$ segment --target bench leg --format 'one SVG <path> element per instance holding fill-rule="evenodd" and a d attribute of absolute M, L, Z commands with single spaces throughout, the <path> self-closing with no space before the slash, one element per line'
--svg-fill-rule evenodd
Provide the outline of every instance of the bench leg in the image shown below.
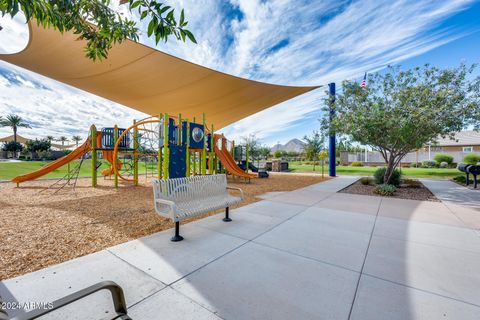
<path fill-rule="evenodd" d="M 184 238 L 179 234 L 180 222 L 176 221 L 178 222 L 175 222 L 175 234 L 171 239 L 172 242 L 175 242 L 182 241 Z"/>
<path fill-rule="evenodd" d="M 229 222 L 233 220 L 229 217 L 229 207 L 226 207 L 225 212 L 225 218 L 222 220 L 225 222 Z"/>

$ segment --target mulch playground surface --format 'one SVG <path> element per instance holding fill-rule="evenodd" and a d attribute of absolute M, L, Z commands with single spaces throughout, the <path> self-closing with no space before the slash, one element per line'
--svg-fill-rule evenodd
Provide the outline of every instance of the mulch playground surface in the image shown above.
<path fill-rule="evenodd" d="M 90 179 L 79 179 L 75 192 L 68 186 L 56 193 L 53 189 L 45 189 L 56 181 L 47 180 L 24 183 L 17 189 L 13 183 L 0 183 L 0 280 L 7 279 L 88 254 L 128 241 L 174 227 L 172 222 L 156 214 L 153 207 L 153 196 L 150 178 L 140 177 L 140 185 L 136 187 L 121 183 L 118 191 L 113 188 L 113 181 L 99 178 L 99 186 L 93 190 L 90 186 Z M 262 200 L 256 197 L 267 192 L 289 191 L 317 183 L 323 180 L 319 175 L 272 175 L 267 179 L 253 179 L 249 185 L 238 179 L 229 181 L 228 185 L 243 188 L 246 200 L 242 205 Z"/>

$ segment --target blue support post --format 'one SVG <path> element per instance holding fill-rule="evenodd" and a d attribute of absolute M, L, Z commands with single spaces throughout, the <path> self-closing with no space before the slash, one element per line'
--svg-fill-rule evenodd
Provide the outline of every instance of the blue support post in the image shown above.
<path fill-rule="evenodd" d="M 329 145 L 329 174 L 332 178 L 336 176 L 336 139 L 335 132 L 331 129 L 330 128 Z M 336 92 L 335 87 L 335 83 L 329 83 L 328 86 L 329 86 L 330 104 L 329 110 L 330 116 L 330 121 L 333 121 L 332 120 L 335 115 L 335 107 L 334 109 L 335 101 L 335 96 Z"/>

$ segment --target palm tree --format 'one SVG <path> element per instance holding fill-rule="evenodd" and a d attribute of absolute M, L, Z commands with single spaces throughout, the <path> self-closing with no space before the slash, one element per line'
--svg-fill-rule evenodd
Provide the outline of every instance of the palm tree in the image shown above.
<path fill-rule="evenodd" d="M 83 139 L 79 136 L 74 136 L 73 135 L 72 140 L 75 141 L 76 145 L 77 148 L 79 144 L 79 142 Z"/>
<path fill-rule="evenodd" d="M 54 137 L 49 135 L 49 136 L 46 137 L 47 140 L 51 142 L 54 140 Z"/>
<path fill-rule="evenodd" d="M 64 136 L 60 136 L 58 140 L 56 141 L 60 141 L 62 142 L 62 146 L 64 146 L 64 144 L 67 140 L 68 142 L 68 138 Z"/>
<path fill-rule="evenodd" d="M 17 130 L 19 127 L 30 128 L 32 127 L 19 116 L 12 114 L 6 116 L 6 118 L 1 118 L 0 121 L 0 126 L 3 127 L 10 127 L 13 129 L 14 141 L 16 145 L 17 143 Z M 14 157 L 16 157 L 16 151 L 14 151 Z"/>

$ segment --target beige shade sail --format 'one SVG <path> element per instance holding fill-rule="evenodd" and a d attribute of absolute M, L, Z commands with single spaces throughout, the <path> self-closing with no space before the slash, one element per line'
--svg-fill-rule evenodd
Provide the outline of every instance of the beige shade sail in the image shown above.
<path fill-rule="evenodd" d="M 274 85 L 240 78 L 209 69 L 169 55 L 136 42 L 128 41 L 114 47 L 109 53 L 108 59 L 94 62 L 86 58 L 84 54 L 85 42 L 70 32 L 62 34 L 56 30 L 43 28 L 35 23 L 29 22 L 30 37 L 28 45 L 24 50 L 16 54 L 0 55 L 0 59 L 121 104 L 151 115 L 162 113 L 177 115 L 181 113 L 183 118 L 191 118 L 201 119 L 202 113 L 206 114 L 208 123 L 213 124 L 218 129 L 272 106 L 318 87 L 298 87 Z M 92 107 L 79 105 L 79 109 Z"/>
<path fill-rule="evenodd" d="M 17 135 L 16 139 L 18 143 L 25 144 L 26 144 L 27 141 L 32 140 L 21 136 L 17 134 Z M 8 136 L 5 137 L 1 138 L 0 137 L 0 142 L 9 142 L 14 141 L 14 136 L 12 135 Z"/>

